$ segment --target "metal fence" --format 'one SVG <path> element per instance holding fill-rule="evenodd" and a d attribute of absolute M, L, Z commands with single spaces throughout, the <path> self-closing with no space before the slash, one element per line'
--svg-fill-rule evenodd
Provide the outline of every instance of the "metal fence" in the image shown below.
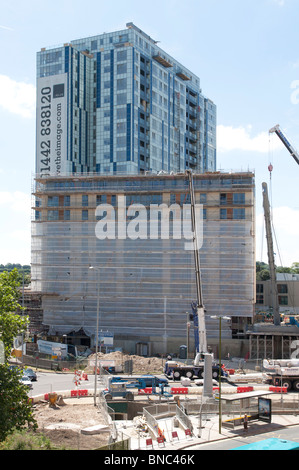
<path fill-rule="evenodd" d="M 71 370 L 82 369 L 86 368 L 88 364 L 88 359 L 79 360 L 75 361 L 69 360 L 65 361 L 61 360 L 56 360 L 38 357 L 27 355 L 23 355 L 22 362 L 24 365 L 42 369 L 51 370 L 62 370 L 67 369 Z"/>

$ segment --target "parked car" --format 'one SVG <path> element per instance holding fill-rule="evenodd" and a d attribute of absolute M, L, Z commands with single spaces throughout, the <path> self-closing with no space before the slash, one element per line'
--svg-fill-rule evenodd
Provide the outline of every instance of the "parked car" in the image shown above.
<path fill-rule="evenodd" d="M 31 380 L 25 375 L 20 379 L 20 382 L 24 385 L 25 385 L 31 389 L 33 388 Z"/>
<path fill-rule="evenodd" d="M 25 368 L 23 372 L 24 376 L 28 376 L 26 377 L 28 378 L 32 381 L 37 381 L 37 376 L 35 372 L 31 369 L 29 368 Z"/>

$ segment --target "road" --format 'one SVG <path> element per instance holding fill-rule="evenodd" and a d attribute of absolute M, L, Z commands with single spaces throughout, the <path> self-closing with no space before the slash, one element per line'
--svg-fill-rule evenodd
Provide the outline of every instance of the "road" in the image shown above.
<path fill-rule="evenodd" d="M 30 391 L 29 396 L 41 395 L 46 393 L 62 391 L 73 390 L 77 388 L 74 382 L 74 373 L 69 373 L 43 372 L 37 371 L 37 381 L 32 383 L 33 388 Z M 81 381 L 80 389 L 94 389 L 94 375 L 89 375 L 87 381 Z M 99 390 L 101 386 L 98 379 L 98 384 L 97 389 Z"/>
<path fill-rule="evenodd" d="M 266 433 L 255 435 L 249 435 L 245 437 L 240 436 L 230 439 L 226 439 L 205 444 L 197 445 L 190 447 L 188 447 L 188 451 L 197 450 L 229 450 L 248 444 L 255 443 L 255 442 L 270 438 L 276 438 L 294 441 L 299 443 L 299 426 L 294 426 L 286 427 Z"/>

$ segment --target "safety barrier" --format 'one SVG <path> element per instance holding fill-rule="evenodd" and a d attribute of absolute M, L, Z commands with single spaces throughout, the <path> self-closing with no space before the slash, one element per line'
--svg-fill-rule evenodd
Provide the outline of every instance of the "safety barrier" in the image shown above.
<path fill-rule="evenodd" d="M 143 389 L 139 389 L 138 391 L 138 395 L 147 394 L 152 394 L 152 387 L 147 387 Z"/>
<path fill-rule="evenodd" d="M 88 396 L 88 390 L 86 389 L 87 390 L 81 389 L 77 390 L 71 390 L 71 397 L 82 396 Z"/>
<path fill-rule="evenodd" d="M 188 394 L 188 388 L 186 387 L 174 387 L 172 388 L 171 389 L 171 393 L 174 394 Z"/>
<path fill-rule="evenodd" d="M 270 386 L 269 388 L 269 392 L 270 391 L 278 393 L 287 393 L 288 391 L 287 387 L 274 386 Z"/>
<path fill-rule="evenodd" d="M 245 387 L 238 387 L 237 389 L 237 393 L 243 393 L 250 392 L 254 391 L 254 388 L 251 386 L 247 386 Z"/>

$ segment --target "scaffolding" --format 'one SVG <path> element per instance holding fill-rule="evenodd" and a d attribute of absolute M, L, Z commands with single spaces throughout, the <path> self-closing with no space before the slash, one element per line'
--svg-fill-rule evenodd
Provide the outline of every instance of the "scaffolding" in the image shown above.
<path fill-rule="evenodd" d="M 150 223 L 148 218 L 149 202 L 156 201 L 169 206 L 173 200 L 181 207 L 184 200 L 188 205 L 188 181 L 184 175 L 117 177 L 92 176 L 88 179 L 79 176 L 37 178 L 34 192 L 35 204 L 35 219 L 32 224 L 32 289 L 43 292 L 43 323 L 48 325 L 50 334 L 68 334 L 82 329 L 86 335 L 94 338 L 97 308 L 97 292 L 99 288 L 99 320 L 100 330 L 113 332 L 114 338 L 130 347 L 141 341 L 155 344 L 153 352 L 170 351 L 186 341 L 186 312 L 191 312 L 191 302 L 196 299 L 196 288 L 194 274 L 194 253 L 185 249 L 185 238 L 177 239 L 174 224 L 169 223 L 169 238 L 163 239 L 160 226 L 158 239 L 129 239 L 99 239 L 95 234 L 97 219 L 95 212 L 99 195 L 105 195 L 112 205 L 115 196 L 127 196 L 127 204 L 143 195 L 146 199 L 146 221 Z M 200 250 L 200 258 L 208 338 L 218 338 L 218 328 L 211 315 L 225 315 L 253 318 L 255 284 L 254 213 L 254 174 L 214 174 L 194 175 L 195 198 L 199 202 L 203 192 L 207 195 L 204 207 L 207 216 L 203 221 L 203 244 Z M 223 220 L 220 216 L 220 195 L 224 191 L 246 194 L 243 206 L 244 218 Z M 231 338 L 231 330 L 228 325 L 223 331 L 223 338 Z M 82 211 L 88 211 L 87 220 L 82 220 Z M 57 206 L 53 206 L 53 196 L 57 197 Z M 133 218 L 127 213 L 127 225 Z M 118 217 L 118 208 L 114 204 L 113 208 Z M 90 270 L 89 265 L 95 266 L 98 270 Z M 69 205 L 63 205 L 67 199 Z"/>

